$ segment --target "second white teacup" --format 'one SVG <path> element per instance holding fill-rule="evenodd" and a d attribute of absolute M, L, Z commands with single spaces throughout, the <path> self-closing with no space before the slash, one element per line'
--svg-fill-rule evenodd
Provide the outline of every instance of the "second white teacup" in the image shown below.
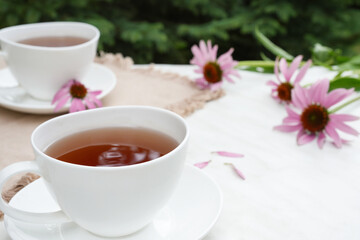
<path fill-rule="evenodd" d="M 20 85 L 29 94 L 33 97 L 42 100 L 51 100 L 64 83 L 74 78 L 80 82 L 93 61 L 96 54 L 98 40 L 100 36 L 99 30 L 95 27 L 86 23 L 74 22 L 48 22 L 44 23 L 26 24 L 0 29 L 0 43 L 1 49 L 0 53 L 4 58 L 11 72 Z M 59 38 L 65 39 L 65 43 L 56 47 L 42 46 L 37 46 L 22 42 L 40 39 L 45 39 L 54 39 Z M 74 45 L 68 46 L 67 38 L 84 39 Z"/>

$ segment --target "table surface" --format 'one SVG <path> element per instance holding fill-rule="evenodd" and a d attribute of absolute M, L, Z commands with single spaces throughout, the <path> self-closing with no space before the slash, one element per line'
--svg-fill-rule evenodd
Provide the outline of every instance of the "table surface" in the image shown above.
<path fill-rule="evenodd" d="M 266 85 L 266 80 L 275 79 L 274 75 L 240 71 L 242 77 L 235 84 L 227 83 L 223 85 L 226 95 L 220 99 L 206 104 L 204 108 L 186 118 L 191 132 L 187 162 L 193 164 L 211 159 L 212 163 L 202 170 L 206 172 L 218 182 L 223 193 L 224 203 L 222 212 L 217 222 L 204 240 L 258 240 L 277 240 L 281 239 L 304 240 L 316 239 L 337 240 L 360 240 L 360 138 L 342 135 L 352 142 L 340 149 L 335 148 L 328 140 L 323 149 L 319 149 L 315 141 L 303 146 L 296 145 L 296 133 L 284 133 L 273 130 L 274 125 L 279 125 L 286 114 L 284 106 L 279 104 L 270 97 L 270 87 Z M 174 72 L 194 78 L 199 76 L 193 72 L 194 67 L 186 65 L 155 65 L 155 68 L 165 71 Z M 322 68 L 314 67 L 309 70 L 303 81 L 310 82 L 335 74 Z M 244 158 L 228 158 L 212 155 L 211 152 L 219 150 L 234 152 L 245 154 Z M 340 110 L 360 117 L 360 101 Z M 246 177 L 246 181 L 239 178 L 229 166 L 223 165 L 226 161 L 235 164 Z M 0 239 L 9 240 L 2 222 L 0 222 Z M 350 122 L 351 126 L 360 131 L 360 121 Z"/>

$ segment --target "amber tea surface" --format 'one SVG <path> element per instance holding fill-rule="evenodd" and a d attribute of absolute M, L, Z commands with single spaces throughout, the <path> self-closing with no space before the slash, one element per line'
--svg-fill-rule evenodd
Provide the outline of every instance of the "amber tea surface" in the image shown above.
<path fill-rule="evenodd" d="M 102 128 L 76 133 L 63 138 L 48 146 L 44 152 L 48 155 L 59 160 L 75 164 L 90 166 L 123 166 L 137 164 L 153 160 L 170 152 L 178 145 L 177 141 L 171 137 L 156 131 L 144 128 L 129 128 L 118 127 L 114 128 Z"/>
<path fill-rule="evenodd" d="M 20 43 L 28 45 L 46 47 L 65 47 L 78 45 L 86 42 L 90 40 L 89 39 L 80 37 L 66 36 L 59 37 L 55 36 L 48 36 L 46 37 L 41 37 L 31 38 L 25 39 L 18 42 Z"/>

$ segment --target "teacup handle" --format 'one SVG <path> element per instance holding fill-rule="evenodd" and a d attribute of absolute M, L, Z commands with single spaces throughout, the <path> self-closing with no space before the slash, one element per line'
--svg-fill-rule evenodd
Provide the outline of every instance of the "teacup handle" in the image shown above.
<path fill-rule="evenodd" d="M 29 212 L 14 208 L 7 203 L 4 199 L 0 197 L 0 210 L 4 212 L 4 214 L 15 219 L 20 221 L 34 223 L 50 224 L 66 222 L 72 221 L 65 215 L 63 211 L 52 212 L 48 213 L 37 213 Z M 36 174 L 41 175 L 39 168 L 35 161 L 23 161 L 25 162 L 20 162 L 12 164 L 0 171 L 0 192 L 2 192 L 3 187 L 7 180 L 11 177 L 18 173 L 31 172 Z"/>

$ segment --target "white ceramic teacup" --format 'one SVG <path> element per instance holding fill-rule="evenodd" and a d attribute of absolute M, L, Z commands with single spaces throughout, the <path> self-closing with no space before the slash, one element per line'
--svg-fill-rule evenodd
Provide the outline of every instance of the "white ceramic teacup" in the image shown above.
<path fill-rule="evenodd" d="M 34 223 L 56 223 L 66 221 L 73 221 L 88 231 L 101 236 L 112 237 L 130 234 L 146 226 L 166 204 L 177 186 L 184 167 L 187 144 L 189 136 L 188 128 L 184 119 L 173 112 L 158 108 L 142 106 L 121 106 L 96 109 L 60 116 L 47 121 L 37 127 L 32 134 L 31 142 L 35 155 L 35 161 L 16 162 L 0 171 L 0 192 L 7 180 L 15 174 L 23 172 L 33 172 L 42 176 L 50 193 L 58 203 L 62 211 L 53 213 L 31 213 L 13 208 L 2 199 L 0 201 L 0 209 L 8 216 L 18 220 Z M 119 126 L 124 127 L 143 127 L 161 132 L 173 138 L 179 143 L 177 147 L 166 155 L 150 161 L 138 164 L 118 167 L 95 167 L 79 165 L 64 162 L 47 156 L 44 152 L 48 145 L 70 134 L 90 129 Z"/>
<path fill-rule="evenodd" d="M 81 81 L 83 77 L 93 61 L 96 54 L 98 40 L 100 35 L 99 29 L 89 24 L 77 22 L 48 22 L 46 23 L 38 23 L 21 25 L 0 29 L 0 43 L 1 49 L 0 53 L 4 58 L 11 72 L 20 85 L 29 94 L 33 97 L 42 100 L 51 100 L 56 92 L 65 83 L 69 80 L 74 79 Z M 77 45 L 64 47 L 53 47 L 35 46 L 19 43 L 19 41 L 39 37 L 79 37 L 89 39 L 85 42 Z"/>

